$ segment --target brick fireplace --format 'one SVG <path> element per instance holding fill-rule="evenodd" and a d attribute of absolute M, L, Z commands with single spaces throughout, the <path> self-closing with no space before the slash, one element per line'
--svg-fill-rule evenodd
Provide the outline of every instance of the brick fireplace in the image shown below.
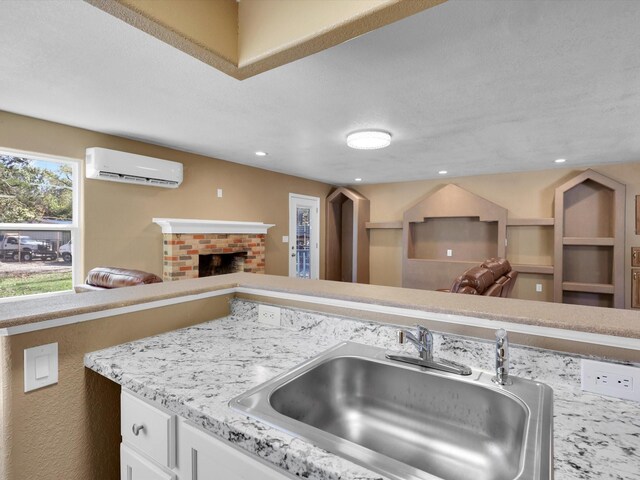
<path fill-rule="evenodd" d="M 201 220 L 169 219 L 154 218 L 153 221 L 162 227 L 163 235 L 163 280 L 168 281 L 190 279 L 239 271 L 251 273 L 265 273 L 265 246 L 266 230 L 273 225 L 251 222 L 232 222 Z"/>

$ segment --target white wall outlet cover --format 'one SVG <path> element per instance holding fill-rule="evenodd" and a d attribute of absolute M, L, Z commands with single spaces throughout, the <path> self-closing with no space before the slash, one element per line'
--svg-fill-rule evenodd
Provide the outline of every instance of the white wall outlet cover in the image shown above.
<path fill-rule="evenodd" d="M 536 284 L 536 292 L 542 292 L 543 290 L 543 285 L 541 284 Z"/>
<path fill-rule="evenodd" d="M 582 390 L 623 399 L 632 400 L 640 402 L 640 368 L 632 366 L 588 360 L 582 360 L 581 365 L 581 378 Z"/>
<path fill-rule="evenodd" d="M 446 254 L 449 257 L 451 257 L 453 253 L 452 249 L 447 249 Z"/>
<path fill-rule="evenodd" d="M 289 237 L 287 236 L 282 236 L 282 242 L 284 243 L 288 243 L 289 241 Z"/>
<path fill-rule="evenodd" d="M 53 343 L 30 348 L 24 350 L 24 391 L 27 392 L 58 383 L 58 343 Z"/>
<path fill-rule="evenodd" d="M 223 196 L 223 190 L 220 188 L 218 188 L 217 191 L 217 196 L 218 198 L 222 198 Z"/>
<path fill-rule="evenodd" d="M 280 326 L 280 318 L 281 310 L 279 307 L 267 305 L 259 304 L 258 307 L 258 322 L 261 323 L 274 326 Z"/>

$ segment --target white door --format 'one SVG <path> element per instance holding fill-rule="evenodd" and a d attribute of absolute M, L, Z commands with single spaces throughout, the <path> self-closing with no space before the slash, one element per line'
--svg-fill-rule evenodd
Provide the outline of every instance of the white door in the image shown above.
<path fill-rule="evenodd" d="M 289 276 L 298 278 L 319 279 L 319 208 L 320 198 L 290 193 L 289 200 Z"/>

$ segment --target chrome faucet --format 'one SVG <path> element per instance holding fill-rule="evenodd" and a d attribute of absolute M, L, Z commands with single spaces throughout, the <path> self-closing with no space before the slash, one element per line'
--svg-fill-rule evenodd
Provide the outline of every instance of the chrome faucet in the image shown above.
<path fill-rule="evenodd" d="M 496 374 L 492 379 L 492 381 L 500 385 L 511 385 L 512 381 L 509 377 L 509 344 L 507 331 L 503 329 L 496 330 L 495 368 Z"/>
<path fill-rule="evenodd" d="M 456 374 L 463 375 L 470 375 L 472 372 L 470 368 L 460 363 L 433 357 L 433 334 L 425 327 L 417 324 L 417 330 L 415 333 L 409 330 L 398 330 L 398 343 L 403 344 L 409 342 L 415 346 L 420 356 L 416 357 L 387 353 L 386 358 L 393 360 L 412 364 Z"/>
<path fill-rule="evenodd" d="M 417 330 L 416 334 L 408 330 L 398 330 L 397 335 L 399 344 L 404 344 L 408 342 L 414 345 L 418 351 L 420 358 L 424 360 L 432 360 L 433 356 L 433 335 L 427 328 L 417 324 Z"/>

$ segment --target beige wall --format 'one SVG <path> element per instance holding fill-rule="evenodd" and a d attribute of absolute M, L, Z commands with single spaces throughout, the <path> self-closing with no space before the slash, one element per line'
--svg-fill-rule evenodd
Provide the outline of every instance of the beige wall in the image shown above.
<path fill-rule="evenodd" d="M 554 189 L 587 168 L 558 168 L 537 172 L 491 175 L 372 185 L 358 185 L 353 187 L 370 200 L 371 222 L 401 221 L 404 211 L 424 197 L 449 183 L 453 183 L 508 209 L 509 218 L 553 217 Z M 372 284 L 395 286 L 402 286 L 402 236 L 399 230 L 375 230 L 370 230 L 370 280 Z M 596 171 L 627 185 L 626 193 L 625 302 L 627 309 L 630 305 L 630 247 L 640 245 L 640 237 L 635 234 L 635 196 L 640 194 L 640 163 L 593 166 Z M 516 263 L 532 263 L 535 256 L 542 262 L 553 263 L 553 257 L 548 253 L 553 251 L 553 227 L 519 227 L 515 229 L 508 228 L 508 256 Z M 550 301 L 553 294 L 553 278 L 549 275 L 520 274 L 513 294 L 515 298 Z M 535 292 L 535 283 L 543 283 L 543 293 Z"/>
<path fill-rule="evenodd" d="M 331 189 L 329 185 L 157 146 L 0 111 L 0 147 L 74 158 L 83 164 L 86 147 L 102 147 L 181 162 L 184 166 L 184 183 L 177 189 L 169 189 L 83 179 L 83 209 L 84 263 L 83 274 L 95 266 L 115 266 L 138 269 L 162 275 L 162 236 L 160 227 L 152 222 L 152 217 L 183 218 L 247 221 L 258 221 L 276 225 L 268 231 L 266 242 L 266 274 L 288 275 L 288 245 L 281 242 L 283 236 L 288 235 L 288 196 L 289 192 L 321 197 L 321 232 L 324 232 L 324 200 Z M 324 279 L 324 236 L 321 234 L 320 257 L 320 276 Z M 216 198 L 216 188 L 223 188 L 223 198 Z"/>
<path fill-rule="evenodd" d="M 214 319 L 228 314 L 229 295 L 195 301 L 45 330 L 0 338 L 1 363 L 3 370 L 0 378 L 2 414 L 0 428 L 0 480 L 46 480 L 75 479 L 116 480 L 119 476 L 119 386 L 84 368 L 84 354 L 114 345 Z M 59 354 L 59 379 L 58 384 L 27 393 L 23 391 L 23 349 L 58 341 Z"/>
<path fill-rule="evenodd" d="M 235 64 L 238 60 L 238 5 L 236 0 L 181 0 L 181 4 L 177 9 L 175 0 L 118 0 L 123 4 L 141 13 L 185 38 L 214 52 L 221 57 Z"/>
<path fill-rule="evenodd" d="M 331 7 L 327 9 L 328 0 L 306 0 L 302 3 L 298 0 L 244 0 L 239 3 L 239 67 L 253 63 L 276 52 L 284 50 L 327 31 L 396 2 L 398 0 L 343 0 L 329 2 Z"/>

